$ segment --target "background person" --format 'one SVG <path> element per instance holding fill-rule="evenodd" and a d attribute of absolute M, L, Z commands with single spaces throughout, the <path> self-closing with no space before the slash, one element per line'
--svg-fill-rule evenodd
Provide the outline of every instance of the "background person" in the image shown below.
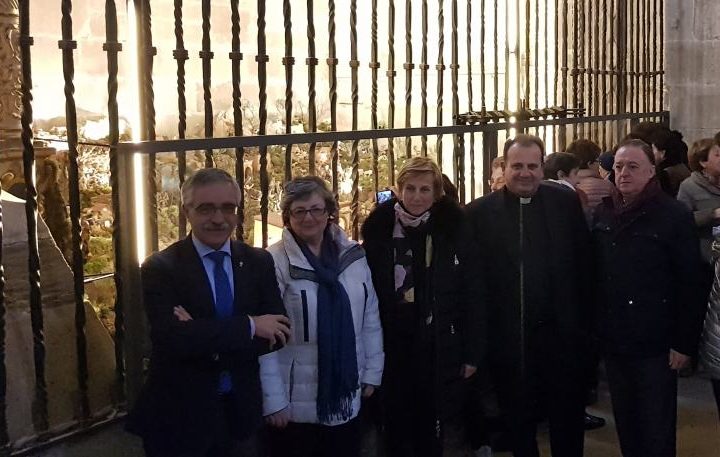
<path fill-rule="evenodd" d="M 720 415 L 720 263 L 715 262 L 714 266 L 715 272 L 714 279 L 709 298 L 708 306 L 706 314 L 700 348 L 700 363 L 710 378 L 714 396 L 716 401 L 719 417 Z M 720 256 L 720 235 L 719 233 L 713 246 L 715 256 Z"/>
<path fill-rule="evenodd" d="M 457 203 L 443 195 L 442 175 L 436 164 L 428 158 L 415 157 L 408 160 L 399 172 L 397 198 L 379 205 L 368 217 L 362 228 L 363 239 L 379 300 L 383 326 L 386 358 L 382 395 L 385 412 L 385 440 L 389 456 L 400 457 L 441 456 L 445 447 L 453 447 L 460 438 L 455 429 L 455 419 L 459 421 L 464 404 L 464 380 L 474 374 L 483 350 L 484 332 L 480 294 L 476 289 L 477 279 L 471 272 L 472 251 L 463 213 Z"/>
<path fill-rule="evenodd" d="M 292 335 L 287 345 L 279 351 L 260 358 L 266 422 L 276 429 L 270 433 L 270 455 L 281 457 L 315 457 L 358 456 L 360 451 L 361 429 L 358 416 L 362 398 L 370 397 L 381 383 L 384 359 L 382 334 L 377 299 L 364 252 L 358 243 L 349 239 L 335 222 L 338 204 L 322 179 L 315 177 L 298 177 L 286 184 L 281 205 L 284 228 L 281 241 L 268 248 L 275 261 L 278 284 L 291 322 Z"/>
<path fill-rule="evenodd" d="M 712 139 L 703 139 L 693 143 L 689 157 L 689 163 L 693 173 L 680 186 L 677 197 L 692 212 L 700 240 L 701 253 L 710 270 L 713 260 L 711 245 L 713 241 L 712 227 L 720 224 L 720 146 Z"/>
<path fill-rule="evenodd" d="M 587 200 L 585 207 L 589 213 L 606 197 L 610 195 L 614 191 L 614 187 L 612 183 L 601 176 L 599 158 L 601 154 L 600 146 L 588 139 L 580 139 L 570 143 L 567 148 L 566 152 L 575 156 L 579 162 L 579 168 L 577 176 L 578 180 L 576 187 L 586 194 Z"/>

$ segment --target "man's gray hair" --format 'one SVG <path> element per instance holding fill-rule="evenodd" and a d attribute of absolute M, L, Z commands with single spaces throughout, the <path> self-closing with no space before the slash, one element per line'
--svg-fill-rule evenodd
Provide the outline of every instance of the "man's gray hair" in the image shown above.
<path fill-rule="evenodd" d="M 181 189 L 181 197 L 183 206 L 190 204 L 192 202 L 193 192 L 195 188 L 218 183 L 226 183 L 232 185 L 236 192 L 237 198 L 236 202 L 239 206 L 242 198 L 242 192 L 236 180 L 228 173 L 222 169 L 214 168 L 205 168 L 197 171 L 186 180 L 184 182 Z"/>
<path fill-rule="evenodd" d="M 308 199 L 313 194 L 319 195 L 324 201 L 327 214 L 332 218 L 336 218 L 338 206 L 334 195 L 328 188 L 324 180 L 315 176 L 306 176 L 296 178 L 285 184 L 284 193 L 280 205 L 283 222 L 286 226 L 289 225 L 290 217 L 290 207 L 295 201 Z"/>

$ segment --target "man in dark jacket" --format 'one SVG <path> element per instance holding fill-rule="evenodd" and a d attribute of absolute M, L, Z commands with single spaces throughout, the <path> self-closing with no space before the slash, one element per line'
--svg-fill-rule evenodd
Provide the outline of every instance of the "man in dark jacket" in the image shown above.
<path fill-rule="evenodd" d="M 289 320 L 285 317 L 270 253 L 229 239 L 238 222 L 237 210 L 241 195 L 238 185 L 230 175 L 219 169 L 203 169 L 185 181 L 182 190 L 183 207 L 192 228 L 192 235 L 149 257 L 142 266 L 143 296 L 151 328 L 152 354 L 147 380 L 128 422 L 128 430 L 141 436 L 147 457 L 255 457 L 257 451 L 253 437 L 261 421 L 261 391 L 257 357 L 271 349 L 276 342 L 284 343 L 289 332 Z"/>
<path fill-rule="evenodd" d="M 590 270 L 583 260 L 589 249 L 589 234 L 578 197 L 572 192 L 542 184 L 544 148 L 543 141 L 534 136 L 519 135 L 505 144 L 505 188 L 469 203 L 467 211 L 478 248 L 481 277 L 487 284 L 487 303 L 489 342 L 488 359 L 498 392 L 500 406 L 507 418 L 512 440 L 512 451 L 516 457 L 537 457 L 536 423 L 539 412 L 538 400 L 543 401 L 549 419 L 552 453 L 554 457 L 580 457 L 583 453 L 584 379 L 583 358 L 585 354 L 588 294 L 580 294 Z"/>
<path fill-rule="evenodd" d="M 691 356 L 695 354 L 707 300 L 698 242 L 691 214 L 682 204 L 664 194 L 656 178 L 651 147 L 640 140 L 628 140 L 619 146 L 614 164 L 619 195 L 606 198 L 596 211 L 593 232 L 600 285 L 599 332 L 606 357 L 606 367 L 619 439 L 624 457 L 652 456 L 657 457 L 675 457 L 677 393 L 677 371 L 687 365 Z"/>

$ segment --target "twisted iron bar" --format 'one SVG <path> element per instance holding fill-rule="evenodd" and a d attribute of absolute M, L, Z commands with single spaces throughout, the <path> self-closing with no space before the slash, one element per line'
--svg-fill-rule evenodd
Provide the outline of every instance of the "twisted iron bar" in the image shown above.
<path fill-rule="evenodd" d="M 395 109 L 395 96 L 394 92 L 396 71 L 395 70 L 395 51 L 394 47 L 395 23 L 395 9 L 394 0 L 389 0 L 388 5 L 388 69 L 386 72 L 388 79 L 388 117 L 387 124 L 389 129 L 394 129 Z M 393 139 L 388 139 L 388 167 L 389 185 L 393 185 L 395 181 L 395 167 L 394 144 Z"/>
<path fill-rule="evenodd" d="M 587 70 L 586 59 L 586 52 L 585 41 L 586 35 L 585 31 L 586 23 L 585 9 L 586 0 L 580 0 L 579 2 L 580 8 L 578 16 L 579 20 L 578 26 L 579 40 L 579 51 L 580 55 L 578 73 L 579 71 L 579 104 L 577 108 L 585 109 L 586 105 L 585 99 L 586 97 L 585 82 L 586 68 Z M 580 123 L 578 126 L 578 137 L 583 138 L 585 134 L 584 124 Z M 588 0 L 591 2 L 595 0 Z"/>
<path fill-rule="evenodd" d="M 72 0 L 61 0 L 61 17 L 62 40 L 57 44 L 62 51 L 67 136 L 68 142 L 68 167 L 70 211 L 72 242 L 72 264 L 75 307 L 74 323 L 77 360 L 77 377 L 80 407 L 81 421 L 86 422 L 91 415 L 88 394 L 88 375 L 87 342 L 85 331 L 86 322 L 84 296 L 84 261 L 81 246 L 81 209 L 79 181 L 77 116 L 74 95 L 75 91 L 74 80 L 74 61 L 73 52 L 78 44 L 73 40 L 72 25 Z"/>
<path fill-rule="evenodd" d="M 457 118 L 459 114 L 459 98 L 458 94 L 459 68 L 459 52 L 458 48 L 459 44 L 458 25 L 458 0 L 452 0 L 451 7 L 451 75 L 452 109 L 452 115 L 453 123 L 457 122 Z M 453 174 L 459 191 L 460 201 L 464 201 L 464 154 L 461 147 L 461 135 L 457 134 L 453 136 Z"/>
<path fill-rule="evenodd" d="M 314 14 L 314 9 L 313 0 L 307 0 L 307 28 L 308 50 L 308 58 L 306 58 L 306 64 L 308 67 L 308 124 L 312 132 L 317 132 L 316 83 L 316 67 L 318 64 L 318 60 L 316 56 Z M 309 172 L 312 176 L 316 174 L 316 144 L 311 142 L 308 153 L 308 162 Z M 334 16 L 334 10 L 331 10 L 330 15 Z M 334 33 L 334 28 L 328 32 Z"/>
<path fill-rule="evenodd" d="M 486 112 L 486 79 L 485 56 L 486 23 L 486 15 L 485 11 L 486 7 L 486 0 L 481 0 L 480 7 L 481 10 L 480 15 L 480 49 L 481 53 L 480 60 L 480 75 L 481 83 L 480 81 L 481 90 L 480 94 L 481 100 L 481 112 Z"/>
<path fill-rule="evenodd" d="M 644 66 L 644 78 L 643 109 L 646 113 L 650 108 L 650 82 L 652 71 L 650 67 L 650 47 L 651 39 L 650 35 L 651 31 L 650 23 L 651 19 L 650 12 L 650 4 L 649 0 L 644 0 L 644 7 L 645 15 L 643 23 L 644 35 L 643 54 Z"/>
<path fill-rule="evenodd" d="M 652 76 L 651 86 L 652 102 L 652 110 L 661 109 L 658 105 L 657 82 L 658 71 L 657 64 L 657 52 L 658 46 L 657 42 L 658 34 L 658 24 L 656 20 L 651 22 L 653 26 L 652 35 L 652 42 L 651 46 L 652 50 L 651 62 Z M 658 16 L 658 0 L 653 0 L 652 13 L 653 17 Z"/>
<path fill-rule="evenodd" d="M 472 69 L 472 0 L 467 0 L 466 7 L 466 38 L 467 64 L 468 70 L 467 75 L 468 107 L 469 111 L 473 111 L 473 92 Z M 475 199 L 475 135 L 473 132 L 470 136 L 470 178 L 471 198 Z M 481 59 L 483 55 L 481 52 Z"/>
<path fill-rule="evenodd" d="M 494 96 L 493 110 L 497 111 L 499 108 L 499 60 L 498 31 L 498 0 L 494 0 L 493 19 L 493 38 L 494 60 L 494 69 L 493 67 L 494 76 L 493 80 Z"/>
<path fill-rule="evenodd" d="M 659 28 L 659 46 L 660 48 L 658 52 L 659 60 L 658 71 L 660 75 L 659 88 L 659 104 L 658 106 L 661 110 L 664 106 L 664 76 L 665 72 L 664 67 L 664 27 L 662 26 L 664 23 L 664 0 L 659 0 L 659 17 L 658 22 L 661 26 Z"/>
<path fill-rule="evenodd" d="M 580 95 L 579 68 L 580 64 L 579 57 L 580 59 L 579 40 L 579 9 L 576 3 L 574 7 L 573 47 L 573 68 L 571 72 L 571 75 L 573 79 L 573 107 L 577 108 L 581 107 Z M 577 128 L 573 127 L 573 139 L 578 139 L 578 133 Z"/>
<path fill-rule="evenodd" d="M 438 0 L 439 9 L 438 14 L 439 33 L 438 40 L 438 58 L 436 67 L 437 73 L 437 104 L 436 113 L 438 126 L 442 125 L 443 119 L 443 104 L 444 72 L 445 68 L 444 61 L 444 49 L 445 45 L 444 32 L 445 23 L 444 16 L 444 0 Z M 443 157 L 442 135 L 438 135 L 436 145 L 436 162 L 442 171 Z"/>
<path fill-rule="evenodd" d="M 335 14 L 336 8 L 334 0 L 329 0 L 328 4 L 329 8 L 328 25 L 328 41 L 329 55 L 326 61 L 328 65 L 330 84 L 330 112 L 331 130 L 337 131 L 337 68 L 338 62 L 337 55 L 335 33 L 336 35 Z M 338 141 L 333 141 L 331 147 L 331 163 L 332 185 L 333 192 L 338 199 L 339 191 L 339 154 Z"/>
<path fill-rule="evenodd" d="M 510 73 L 509 69 L 510 65 L 510 50 L 509 35 L 506 31 L 510 29 L 510 20 L 508 10 L 508 5 L 510 2 L 506 0 L 505 11 L 505 40 L 504 55 L 505 59 L 504 76 L 504 83 L 503 106 L 505 110 L 509 110 L 509 97 Z M 519 41 L 519 23 L 517 24 L 518 36 Z M 521 81 L 518 77 L 518 83 Z M 519 72 L 520 67 L 518 67 Z"/>
<path fill-rule="evenodd" d="M 421 32 L 422 37 L 421 54 L 421 62 L 419 66 L 420 72 L 421 100 L 421 127 L 427 127 L 428 117 L 428 109 L 427 98 L 428 92 L 427 88 L 428 78 L 428 69 L 430 68 L 428 64 L 428 5 L 427 0 L 422 0 L 422 7 Z M 428 148 L 427 145 L 427 135 L 421 135 L 421 156 L 427 157 Z"/>
<path fill-rule="evenodd" d="M 608 75 L 610 72 L 608 68 L 607 58 L 608 50 L 608 16 L 612 14 L 608 9 L 607 0 L 602 0 L 601 6 L 602 14 L 602 22 L 599 27 L 602 31 L 601 48 L 600 52 L 601 58 L 600 69 L 601 67 L 601 87 L 600 91 L 601 95 L 601 115 L 607 115 L 608 111 Z M 602 142 L 601 146 L 603 150 L 607 150 L 609 141 L 607 137 L 608 133 L 608 122 L 601 122 L 601 134 Z"/>
<path fill-rule="evenodd" d="M 105 0 L 105 18 L 106 40 L 102 47 L 107 54 L 108 80 L 107 84 L 108 92 L 109 156 L 111 199 L 113 211 L 112 233 L 113 249 L 113 261 L 114 271 L 119 272 L 124 268 L 121 255 L 124 241 L 121 237 L 121 229 L 123 221 L 120 214 L 119 179 L 119 172 L 117 147 L 119 140 L 119 111 L 117 99 L 118 89 L 118 53 L 122 50 L 122 46 L 118 39 L 117 9 L 114 0 Z M 125 332 L 124 287 L 122 275 L 116 274 L 112 276 L 115 283 L 116 294 L 114 306 L 114 322 L 115 332 L 114 336 L 115 368 L 116 385 L 115 390 L 117 401 L 121 403 L 125 400 L 125 379 L 124 342 Z"/>
<path fill-rule="evenodd" d="M 293 102 L 293 91 L 292 87 L 293 75 L 293 67 L 295 60 L 292 54 L 293 50 L 292 33 L 292 25 L 291 4 L 291 0 L 283 0 L 283 10 L 285 37 L 285 55 L 282 60 L 285 70 L 286 85 L 285 98 L 285 132 L 289 134 L 292 130 Z M 292 178 L 292 151 L 293 145 L 288 144 L 285 149 L 284 172 L 284 180 L 289 182 Z"/>
<path fill-rule="evenodd" d="M 405 127 L 410 129 L 411 125 L 412 93 L 412 71 L 414 67 L 412 56 L 412 0 L 406 0 L 405 5 L 405 39 L 406 61 L 403 66 L 406 78 L 405 83 L 406 88 L 405 99 Z M 405 142 L 405 154 L 408 159 L 412 154 L 412 141 L 411 137 L 406 137 Z"/>
<path fill-rule="evenodd" d="M 535 37 L 534 58 L 535 62 L 534 71 L 534 83 L 535 87 L 534 96 L 534 107 L 539 107 L 540 86 L 539 85 L 539 45 L 540 41 L 539 36 L 540 27 L 539 0 L 535 0 L 535 32 L 534 39 Z M 529 67 L 531 61 L 530 57 L 528 55 L 527 59 Z M 539 137 L 540 127 L 537 131 Z M 528 101 L 530 97 L 528 93 Z M 528 1 L 528 7 L 529 5 L 529 0 Z M 528 36 L 529 34 L 529 29 L 528 30 Z M 547 69 L 547 62 L 546 67 Z"/>
<path fill-rule="evenodd" d="M 257 7 L 258 14 L 257 23 L 257 40 L 258 44 L 257 51 L 258 53 L 255 59 L 258 65 L 259 109 L 259 135 L 265 135 L 267 126 L 267 64 L 269 58 L 266 52 L 267 47 L 266 40 L 266 4 L 265 0 L 257 0 Z M 268 162 L 268 147 L 263 145 L 260 149 L 260 176 L 261 198 L 260 203 L 262 234 L 262 248 L 266 247 L 268 240 L 268 211 L 269 189 Z"/>
<path fill-rule="evenodd" d="M 202 64 L 203 93 L 204 107 L 204 134 L 206 138 L 211 138 L 214 136 L 213 121 L 214 117 L 212 101 L 211 84 L 212 61 L 214 54 L 211 50 L 211 40 L 210 36 L 211 24 L 211 0 L 202 0 L 201 12 L 202 16 L 202 48 L 199 54 Z M 208 148 L 205 152 L 205 167 L 213 167 L 213 151 Z"/>
<path fill-rule="evenodd" d="M 153 46 L 151 0 L 136 0 L 141 2 L 141 10 L 138 16 L 141 21 L 142 39 L 138 44 L 141 49 L 140 55 L 143 62 L 140 66 L 143 72 L 144 89 L 142 93 L 144 102 L 144 135 L 147 140 L 152 141 L 156 140 L 155 125 L 155 118 L 153 74 L 154 57 L 157 49 Z M 146 196 L 148 207 L 148 213 L 150 236 L 150 244 L 153 252 L 159 250 L 159 241 L 157 207 L 156 154 L 149 154 L 146 181 Z"/>
<path fill-rule="evenodd" d="M 531 0 L 526 0 L 525 5 L 525 50 L 526 54 L 525 59 L 525 88 L 524 92 L 525 94 L 524 99 L 525 107 L 529 108 L 530 103 L 532 99 L 531 72 L 531 23 Z M 521 57 L 520 48 L 518 44 L 518 68 L 520 68 L 519 62 Z M 520 19 L 519 8 L 518 10 L 518 23 Z M 521 30 L 519 26 L 517 30 Z M 519 102 L 518 106 L 522 106 Z M 536 38 L 535 36 L 537 44 L 537 35 Z"/>
<path fill-rule="evenodd" d="M 593 63 L 593 45 L 595 37 L 593 27 L 597 25 L 597 21 L 593 21 L 593 14 L 594 10 L 593 5 L 597 0 L 588 2 L 588 13 L 587 17 L 590 25 L 587 29 L 587 34 L 588 38 L 587 45 L 588 51 L 586 54 L 587 64 L 585 65 L 588 83 L 587 92 L 587 112 L 590 116 L 594 114 L 593 107 L 593 96 L 595 88 L 593 77 L 594 69 L 595 67 Z"/>
<path fill-rule="evenodd" d="M 568 73 L 569 69 L 568 54 L 568 49 L 569 29 L 568 31 L 569 17 L 568 0 L 563 0 L 562 9 L 562 40 L 561 65 L 562 80 L 561 89 L 561 105 L 564 109 L 568 107 Z M 558 137 L 559 147 L 559 151 L 564 151 L 567 144 L 567 126 L 560 126 Z"/>
<path fill-rule="evenodd" d="M 635 74 L 636 85 L 635 108 L 636 112 L 639 111 L 642 103 L 643 83 L 643 70 L 642 66 L 643 62 L 643 48 L 642 50 L 643 41 L 642 37 L 643 33 L 643 24 L 641 23 L 643 15 L 642 7 L 643 5 L 643 0 L 638 0 L 636 4 L 636 11 L 635 9 L 636 17 L 635 40 L 636 50 L 635 57 L 636 61 Z"/>
<path fill-rule="evenodd" d="M 635 1 L 630 0 L 628 5 L 630 12 L 628 16 L 631 19 L 626 22 L 628 49 L 628 90 L 629 93 L 626 97 L 626 105 L 625 110 L 628 112 L 632 112 L 634 108 L 634 99 L 635 93 L 634 80 L 635 66 L 634 49 L 635 45 L 634 38 L 634 28 L 633 26 L 635 17 L 634 8 Z"/>
<path fill-rule="evenodd" d="M 350 6 L 350 27 L 351 55 L 350 66 L 351 70 L 352 100 L 352 130 L 358 130 L 358 70 L 359 66 L 358 55 L 357 28 L 357 0 L 352 0 Z M 359 239 L 359 150 L 358 148 L 359 140 L 352 141 L 352 189 L 351 216 L 352 234 L 354 239 Z"/>
<path fill-rule="evenodd" d="M 371 61 L 369 64 L 371 71 L 371 129 L 378 129 L 378 71 L 380 67 L 378 60 L 378 4 L 377 0 L 372 0 L 371 7 Z M 372 165 L 373 185 L 374 191 L 377 195 L 379 188 L 379 148 L 377 138 L 372 138 Z"/>
<path fill-rule="evenodd" d="M 240 45 L 240 27 L 239 0 L 231 0 L 231 49 L 229 56 L 231 61 L 232 85 L 233 127 L 235 136 L 243 136 L 243 130 L 241 80 L 240 64 L 243 58 Z M 243 196 L 238 206 L 239 220 L 244 222 L 245 210 L 245 179 L 244 158 L 245 152 L 243 147 L 235 148 L 235 176 L 239 187 Z M 236 235 L 238 239 L 243 239 L 244 231 L 243 224 L 238 224 L 236 231 Z"/>
<path fill-rule="evenodd" d="M 187 126 L 186 114 L 187 110 L 185 90 L 185 63 L 189 58 L 188 52 L 184 45 L 183 26 L 182 0 L 174 0 L 174 31 L 176 44 L 173 53 L 173 57 L 176 61 L 177 69 L 178 118 L 178 138 L 184 139 L 186 134 Z M 179 188 L 182 188 L 187 172 L 186 151 L 177 151 Z M 178 207 L 178 238 L 183 239 L 187 234 L 187 222 L 185 214 L 182 208 Z"/>
<path fill-rule="evenodd" d="M 26 191 L 25 208 L 27 223 L 28 245 L 28 275 L 30 294 L 30 313 L 33 338 L 33 354 L 35 374 L 35 385 L 32 409 L 32 418 L 35 431 L 39 433 L 48 431 L 48 399 L 45 375 L 45 361 L 46 355 L 40 282 L 41 278 L 37 225 L 38 211 L 38 195 L 35 183 L 35 154 L 32 126 L 33 119 L 32 96 L 31 48 L 34 39 L 30 36 L 29 0 L 19 0 L 19 7 L 19 38 L 22 73 L 21 96 L 22 107 L 21 122 L 21 139 L 23 146 L 23 168 Z"/>

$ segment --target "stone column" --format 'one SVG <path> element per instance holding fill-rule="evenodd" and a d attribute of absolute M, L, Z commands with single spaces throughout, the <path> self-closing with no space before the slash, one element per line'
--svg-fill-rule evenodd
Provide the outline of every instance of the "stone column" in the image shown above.
<path fill-rule="evenodd" d="M 0 175 L 0 179 L 4 190 L 22 194 L 23 176 L 21 131 L 22 95 L 21 89 L 22 73 L 19 40 L 19 17 L 18 0 L 0 0 Z M 56 151 L 52 148 L 48 148 L 36 142 L 35 155 L 38 169 L 41 169 L 42 161 Z"/>
<path fill-rule="evenodd" d="M 21 68 L 20 51 L 18 42 L 19 32 L 19 21 L 18 0 L 0 0 L 0 66 L 3 70 L 0 74 L 0 151 L 6 147 L 8 142 L 14 141 L 16 146 L 20 137 L 21 127 L 20 123 L 21 109 Z"/>
<path fill-rule="evenodd" d="M 701 138 L 714 136 L 720 129 L 720 80 L 717 75 L 720 69 L 720 3 L 716 0 L 667 0 L 665 19 L 665 58 L 666 74 L 665 89 L 667 93 L 666 104 L 671 114 L 671 126 L 683 133 L 688 144 Z"/>

